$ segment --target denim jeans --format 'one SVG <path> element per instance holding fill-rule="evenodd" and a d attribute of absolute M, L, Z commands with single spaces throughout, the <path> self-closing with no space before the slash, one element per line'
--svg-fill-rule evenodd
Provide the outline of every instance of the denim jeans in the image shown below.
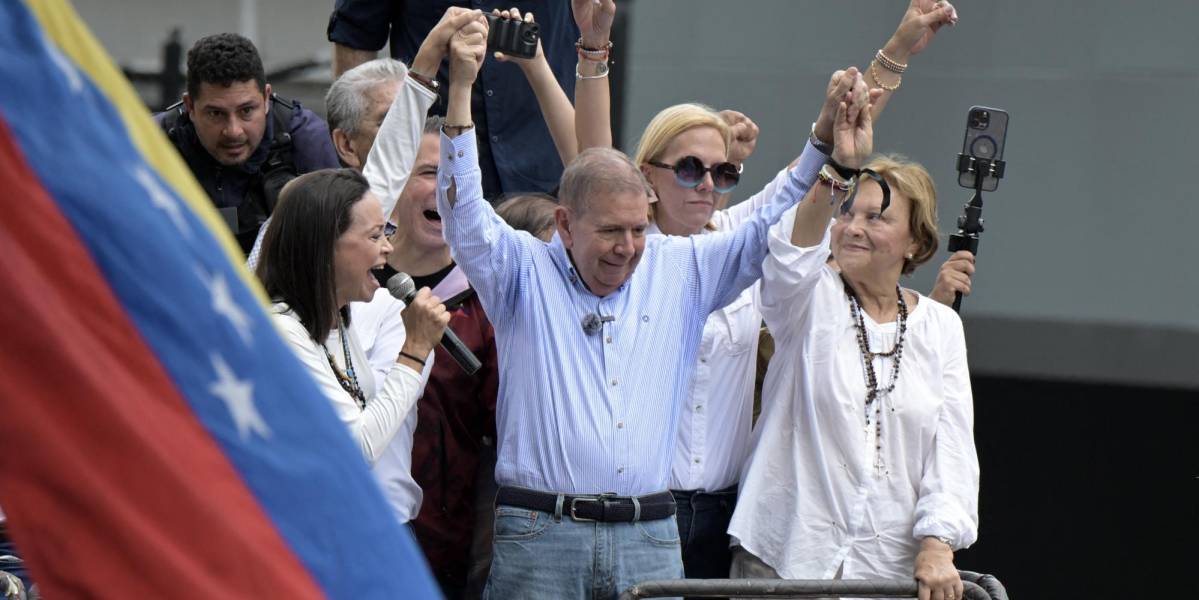
<path fill-rule="evenodd" d="M 689 491 L 672 491 L 677 505 L 677 520 L 682 546 L 682 554 L 687 578 L 728 578 L 731 563 L 730 540 L 727 531 L 737 501 L 737 487 L 733 486 L 716 492 Z"/>
<path fill-rule="evenodd" d="M 495 510 L 495 531 L 492 564 L 484 596 L 484 600 L 537 599 L 576 599 L 615 600 L 620 593 L 637 583 L 649 580 L 678 579 L 684 577 L 676 521 L 672 518 L 629 523 L 577 522 L 569 516 L 498 504 Z"/>

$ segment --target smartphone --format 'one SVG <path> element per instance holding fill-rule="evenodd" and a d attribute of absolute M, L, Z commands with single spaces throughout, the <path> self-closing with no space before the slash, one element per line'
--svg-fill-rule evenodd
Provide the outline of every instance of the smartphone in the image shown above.
<path fill-rule="evenodd" d="M 487 47 L 489 52 L 498 51 L 510 56 L 529 59 L 535 57 L 539 38 L 539 24 L 486 14 L 489 24 Z"/>
<path fill-rule="evenodd" d="M 962 154 L 971 156 L 977 159 L 994 160 L 1002 160 L 1009 115 L 1005 110 L 980 106 L 974 106 L 969 110 L 962 151 Z M 974 189 L 976 173 L 971 172 L 959 173 L 959 186 Z M 984 174 L 981 190 L 996 191 L 999 178 Z"/>

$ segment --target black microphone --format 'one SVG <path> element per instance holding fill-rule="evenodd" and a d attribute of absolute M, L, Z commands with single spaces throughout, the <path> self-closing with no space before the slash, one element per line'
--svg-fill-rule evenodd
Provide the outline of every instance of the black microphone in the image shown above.
<path fill-rule="evenodd" d="M 473 375 L 481 366 L 481 362 L 463 343 L 447 325 L 444 331 L 440 343 L 467 375 Z M 408 274 L 401 272 L 389 278 L 386 284 L 389 292 L 393 297 L 402 301 L 407 305 L 411 304 L 416 292 L 415 284 Z"/>

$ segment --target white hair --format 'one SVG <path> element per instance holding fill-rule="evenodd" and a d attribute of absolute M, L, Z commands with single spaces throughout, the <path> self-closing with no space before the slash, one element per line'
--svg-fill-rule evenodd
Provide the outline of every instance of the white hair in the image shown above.
<path fill-rule="evenodd" d="M 376 86 L 387 83 L 400 83 L 406 78 L 407 67 L 400 61 L 390 58 L 379 58 L 364 63 L 344 72 L 330 87 L 325 97 L 327 120 L 330 130 L 341 129 L 347 134 L 353 134 L 359 126 L 367 107 L 367 92 Z"/>

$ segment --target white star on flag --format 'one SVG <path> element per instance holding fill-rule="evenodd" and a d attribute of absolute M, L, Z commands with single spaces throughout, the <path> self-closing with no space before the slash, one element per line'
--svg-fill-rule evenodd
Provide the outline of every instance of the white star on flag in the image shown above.
<path fill-rule="evenodd" d="M 250 433 L 256 433 L 264 439 L 270 437 L 271 431 L 259 413 L 253 401 L 253 384 L 245 380 L 238 380 L 235 374 L 219 354 L 211 354 L 211 360 L 218 379 L 209 386 L 209 391 L 225 403 L 243 441 L 247 440 Z"/>
<path fill-rule="evenodd" d="M 63 73 L 72 92 L 77 94 L 83 91 L 84 87 L 83 79 L 71 63 L 54 45 L 47 43 L 43 39 L 43 44 L 52 60 L 55 64 Z"/>
<path fill-rule="evenodd" d="M 182 210 L 176 201 L 157 181 L 144 166 L 138 165 L 131 170 L 133 176 L 148 194 L 153 205 L 167 213 L 169 217 L 184 236 L 190 237 L 191 231 L 183 215 Z"/>
<path fill-rule="evenodd" d="M 215 312 L 228 320 L 241 337 L 244 343 L 248 346 L 252 343 L 251 320 L 242 307 L 234 301 L 228 282 L 222 273 L 217 273 L 210 278 L 201 270 L 200 277 L 207 286 L 212 296 L 212 307 Z"/>

